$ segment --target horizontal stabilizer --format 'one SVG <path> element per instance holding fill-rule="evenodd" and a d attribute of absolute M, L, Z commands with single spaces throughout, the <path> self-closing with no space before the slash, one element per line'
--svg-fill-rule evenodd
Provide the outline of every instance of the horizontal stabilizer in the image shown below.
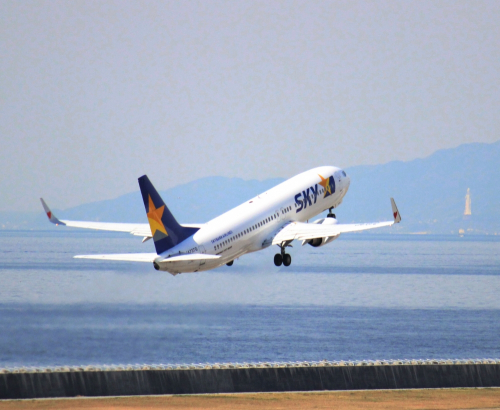
<path fill-rule="evenodd" d="M 150 262 L 155 261 L 159 263 L 182 262 L 219 259 L 221 256 L 206 254 L 186 254 L 169 257 L 161 260 L 156 253 L 132 253 L 128 254 L 112 254 L 80 255 L 74 256 L 74 258 L 81 259 L 109 260 L 120 261 Z"/>
<path fill-rule="evenodd" d="M 73 258 L 84 259 L 108 260 L 123 261 L 148 262 L 151 263 L 159 256 L 155 253 L 132 253 L 128 254 L 112 254 L 90 255 L 77 255 Z"/>

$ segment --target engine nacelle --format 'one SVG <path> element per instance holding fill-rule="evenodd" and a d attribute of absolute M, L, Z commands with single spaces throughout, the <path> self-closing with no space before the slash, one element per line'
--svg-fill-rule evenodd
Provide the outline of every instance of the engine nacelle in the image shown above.
<path fill-rule="evenodd" d="M 323 237 L 319 238 L 315 238 L 307 241 L 304 241 L 303 245 L 308 244 L 314 247 L 318 247 L 323 246 L 331 242 L 336 239 L 341 235 L 339 234 L 337 235 L 324 238 Z M 325 218 L 319 219 L 311 223 L 326 225 L 332 225 L 337 224 L 337 219 L 332 217 L 329 217 Z"/>

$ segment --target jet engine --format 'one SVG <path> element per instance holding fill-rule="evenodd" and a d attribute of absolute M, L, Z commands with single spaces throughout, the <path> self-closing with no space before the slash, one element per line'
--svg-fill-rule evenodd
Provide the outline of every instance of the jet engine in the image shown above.
<path fill-rule="evenodd" d="M 331 242 L 336 239 L 341 235 L 339 233 L 338 235 L 326 237 L 314 238 L 309 240 L 303 241 L 302 245 L 308 244 L 314 247 L 318 247 L 323 246 Z M 337 224 L 337 220 L 334 216 L 330 216 L 326 218 L 319 219 L 311 223 L 326 225 L 332 225 Z"/>

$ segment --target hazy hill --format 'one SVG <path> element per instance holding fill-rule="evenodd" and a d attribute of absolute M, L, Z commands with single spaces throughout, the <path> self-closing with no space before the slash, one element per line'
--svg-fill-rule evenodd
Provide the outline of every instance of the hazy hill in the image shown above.
<path fill-rule="evenodd" d="M 396 161 L 381 165 L 351 167 L 345 171 L 351 176 L 351 186 L 343 204 L 335 212 L 342 222 L 386 220 L 391 217 L 389 197 L 394 196 L 403 217 L 403 223 L 391 230 L 382 229 L 382 232 L 408 232 L 457 233 L 460 228 L 476 233 L 500 233 L 500 192 L 497 185 L 500 180 L 500 141 L 492 144 L 465 144 L 453 149 L 441 150 L 426 158 L 405 162 Z M 282 177 L 262 181 L 220 177 L 206 177 L 201 179 L 160 192 L 173 213 L 180 222 L 204 222 L 281 182 Z M 85 204 L 66 210 L 53 209 L 60 219 L 91 220 L 117 222 L 146 222 L 141 196 L 138 190 L 115 199 Z M 50 228 L 41 210 L 37 214 L 0 213 L 0 224 L 7 228 Z M 472 216 L 467 219 L 463 217 L 467 187 L 471 189 L 472 205 Z"/>
<path fill-rule="evenodd" d="M 500 141 L 492 144 L 465 144 L 453 149 L 441 150 L 424 159 L 419 159 L 408 162 L 392 162 L 382 165 L 353 167 L 347 170 L 351 178 L 351 187 L 347 196 L 338 213 L 348 221 L 378 219 L 383 219 L 390 215 L 388 197 L 394 195 L 404 221 L 398 228 L 402 231 L 445 233 L 457 232 L 459 228 L 472 229 L 476 232 L 500 233 Z M 472 216 L 468 218 L 463 217 L 467 187 L 470 188 L 472 201 Z"/>

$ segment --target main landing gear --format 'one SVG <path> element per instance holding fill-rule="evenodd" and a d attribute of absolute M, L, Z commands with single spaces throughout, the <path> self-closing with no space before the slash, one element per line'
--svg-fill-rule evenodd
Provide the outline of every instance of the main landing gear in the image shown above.
<path fill-rule="evenodd" d="M 274 264 L 277 266 L 281 266 L 282 264 L 287 267 L 288 266 L 290 266 L 291 262 L 291 255 L 284 252 L 286 247 L 291 245 L 280 245 L 281 251 L 281 253 L 276 254 L 274 257 Z"/>
<path fill-rule="evenodd" d="M 231 262 L 226 263 L 227 266 L 232 266 L 234 261 L 229 261 Z"/>

